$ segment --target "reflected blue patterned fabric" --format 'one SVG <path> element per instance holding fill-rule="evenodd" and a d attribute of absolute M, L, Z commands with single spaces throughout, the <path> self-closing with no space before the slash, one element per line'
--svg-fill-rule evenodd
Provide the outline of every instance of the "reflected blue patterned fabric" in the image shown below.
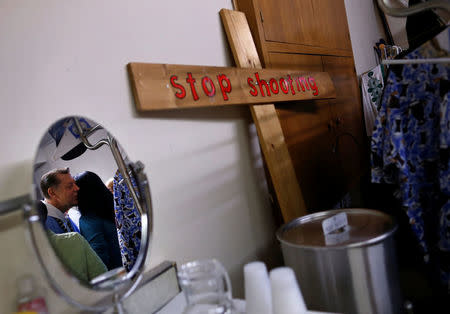
<path fill-rule="evenodd" d="M 441 282 L 448 287 L 450 282 L 450 163 L 450 133 L 449 88 L 450 68 L 448 64 L 438 64 L 425 63 L 421 64 L 391 65 L 375 125 L 371 144 L 372 182 L 396 184 L 398 188 L 396 195 L 400 200 L 409 218 L 410 224 L 424 253 L 424 261 L 439 269 Z M 428 42 L 407 55 L 406 59 L 423 58 L 435 58 L 442 55 Z"/>
<path fill-rule="evenodd" d="M 113 186 L 114 196 L 114 205 L 119 242 L 122 259 L 122 262 L 127 271 L 130 271 L 134 265 L 140 249 L 141 233 L 141 218 L 130 192 L 122 176 L 118 170 L 114 178 Z M 137 186 L 133 177 L 131 177 L 133 186 L 137 192 Z"/>

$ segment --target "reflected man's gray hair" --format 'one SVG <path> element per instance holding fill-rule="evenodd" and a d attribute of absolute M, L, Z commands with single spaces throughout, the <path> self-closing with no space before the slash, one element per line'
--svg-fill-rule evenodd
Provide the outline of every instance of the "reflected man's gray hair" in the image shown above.
<path fill-rule="evenodd" d="M 41 177 L 40 186 L 42 192 L 45 197 L 46 198 L 50 198 L 49 194 L 48 193 L 48 189 L 52 187 L 57 187 L 60 183 L 60 181 L 58 177 L 59 174 L 69 174 L 70 172 L 69 168 L 67 167 L 65 168 L 54 169 L 46 173 Z"/>

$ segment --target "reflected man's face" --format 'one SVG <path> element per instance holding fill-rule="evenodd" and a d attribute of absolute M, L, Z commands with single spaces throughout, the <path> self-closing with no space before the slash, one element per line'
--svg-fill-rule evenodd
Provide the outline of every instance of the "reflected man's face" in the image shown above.
<path fill-rule="evenodd" d="M 76 184 L 74 178 L 69 174 L 58 174 L 58 178 L 60 182 L 57 187 L 53 188 L 54 194 L 54 199 L 57 201 L 61 208 L 66 210 L 78 204 L 78 194 L 79 188 Z"/>

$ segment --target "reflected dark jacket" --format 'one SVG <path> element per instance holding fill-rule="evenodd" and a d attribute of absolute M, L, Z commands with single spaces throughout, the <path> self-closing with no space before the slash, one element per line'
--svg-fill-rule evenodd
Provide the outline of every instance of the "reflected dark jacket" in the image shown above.
<path fill-rule="evenodd" d="M 98 217 L 85 216 L 81 216 L 79 224 L 81 233 L 89 243 L 93 249 L 101 259 L 108 269 L 108 271 L 117 267 L 122 267 L 122 263 L 116 228 L 115 223 Z"/>

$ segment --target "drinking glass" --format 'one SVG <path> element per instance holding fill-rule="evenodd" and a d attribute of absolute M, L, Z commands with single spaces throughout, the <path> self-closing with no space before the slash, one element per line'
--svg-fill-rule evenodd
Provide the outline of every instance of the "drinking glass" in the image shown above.
<path fill-rule="evenodd" d="M 184 264 L 179 268 L 177 276 L 181 287 L 186 298 L 187 304 L 184 313 L 187 314 L 236 314 L 232 300 L 231 285 L 229 275 L 221 263 L 213 258 L 208 260 L 202 260 L 192 261 Z"/>

